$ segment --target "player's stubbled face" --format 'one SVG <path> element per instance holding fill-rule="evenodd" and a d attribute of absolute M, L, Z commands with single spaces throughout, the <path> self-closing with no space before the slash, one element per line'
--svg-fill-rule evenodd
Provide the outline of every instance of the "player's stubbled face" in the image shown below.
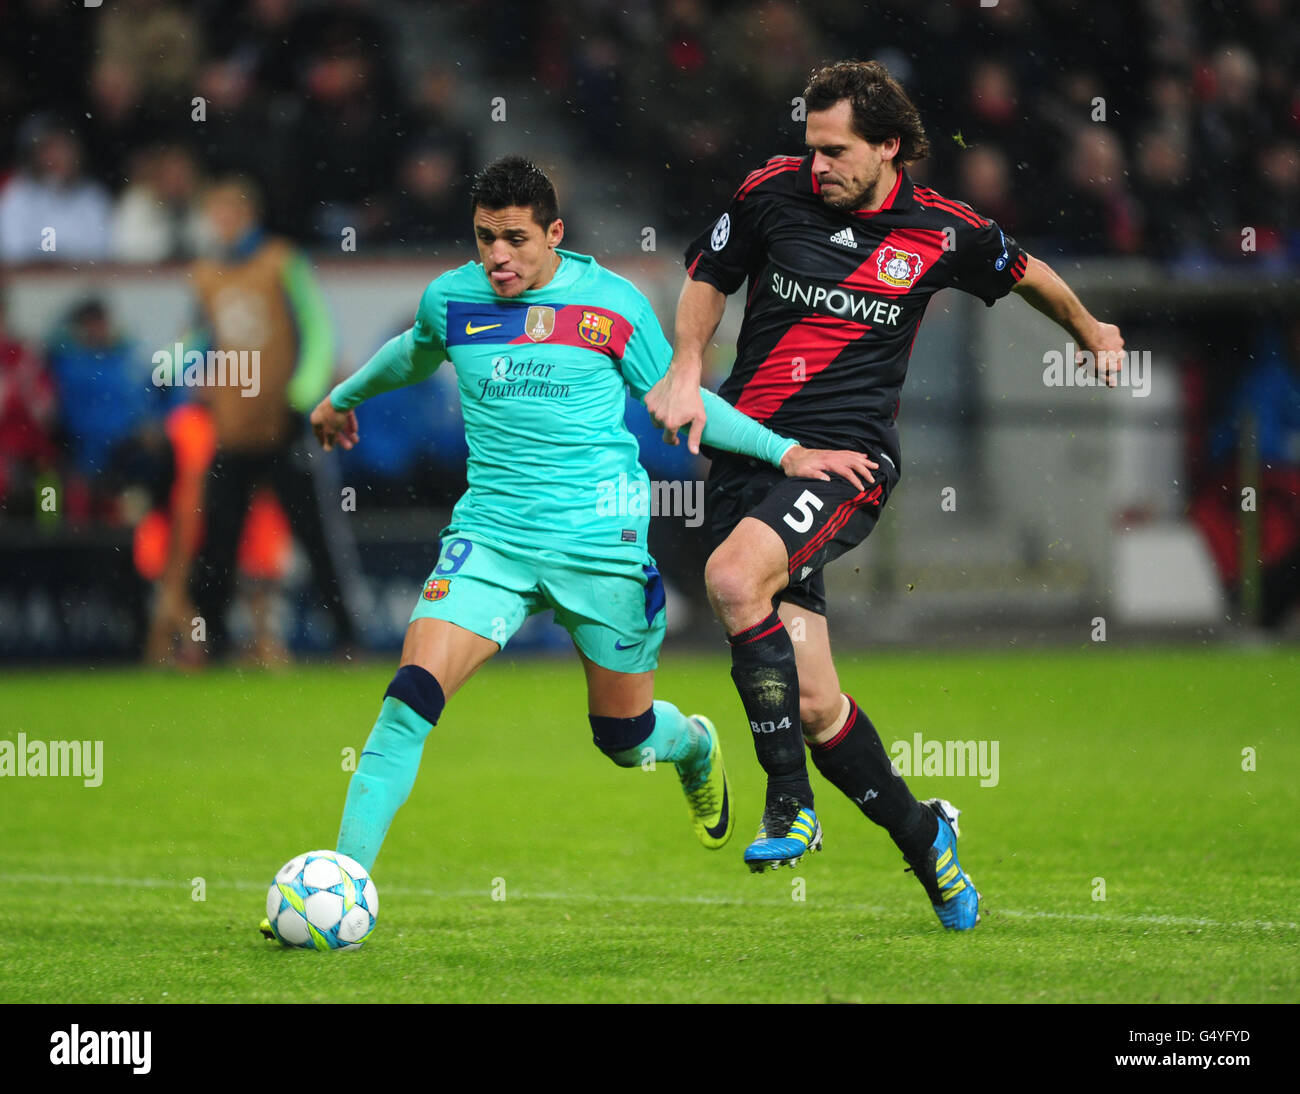
<path fill-rule="evenodd" d="M 883 145 L 873 145 L 853 131 L 851 105 L 846 98 L 825 111 L 809 111 L 806 122 L 806 144 L 814 154 L 812 171 L 820 186 L 820 196 L 825 203 L 837 209 L 850 210 L 861 208 L 871 200 L 881 175 L 882 165 L 885 161 L 882 151 Z"/>
<path fill-rule="evenodd" d="M 563 222 L 558 219 L 545 230 L 534 219 L 531 208 L 515 206 L 492 210 L 479 206 L 474 213 L 474 231 L 480 258 L 493 290 L 499 295 L 513 297 L 531 289 L 541 287 L 548 282 L 558 266 L 559 258 L 554 249 L 563 238 Z"/>

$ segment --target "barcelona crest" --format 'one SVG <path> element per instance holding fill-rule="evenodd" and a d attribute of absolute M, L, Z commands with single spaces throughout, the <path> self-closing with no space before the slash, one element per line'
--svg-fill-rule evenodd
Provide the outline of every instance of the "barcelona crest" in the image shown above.
<path fill-rule="evenodd" d="M 423 592 L 423 598 L 432 601 L 440 600 L 449 593 L 450 579 L 430 578 L 426 583 Z"/>
<path fill-rule="evenodd" d="M 611 317 L 588 311 L 583 311 L 578 327 L 578 332 L 582 339 L 592 346 L 597 348 L 602 347 L 609 342 L 613 332 L 613 321 Z"/>

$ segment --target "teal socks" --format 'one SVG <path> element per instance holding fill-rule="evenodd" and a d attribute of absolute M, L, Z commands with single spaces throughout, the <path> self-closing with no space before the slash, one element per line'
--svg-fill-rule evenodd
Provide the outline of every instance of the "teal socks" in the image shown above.
<path fill-rule="evenodd" d="M 707 760 L 712 744 L 707 731 L 697 723 L 683 714 L 670 702 L 655 699 L 652 706 L 653 724 L 650 734 L 634 747 L 609 753 L 615 763 L 625 767 L 640 766 L 651 758 L 655 762 L 671 763 L 686 768 L 697 766 Z"/>
<path fill-rule="evenodd" d="M 353 858 L 370 872 L 395 813 L 407 799 L 414 785 L 425 741 L 433 725 L 402 701 L 390 695 L 384 699 L 379 717 L 368 738 L 357 768 L 350 781 L 336 847 L 339 852 Z"/>

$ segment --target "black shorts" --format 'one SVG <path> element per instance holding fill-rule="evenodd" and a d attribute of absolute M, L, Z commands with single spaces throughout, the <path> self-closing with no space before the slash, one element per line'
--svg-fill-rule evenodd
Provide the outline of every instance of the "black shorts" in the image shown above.
<path fill-rule="evenodd" d="M 887 499 L 901 476 L 888 456 L 867 453 L 879 466 L 873 473 L 876 481 L 859 490 L 844 478 L 834 477 L 829 481 L 806 478 L 789 478 L 772 465 L 744 457 L 725 455 L 714 459 L 707 484 L 707 502 L 713 546 L 717 547 L 746 516 L 756 518 L 776 531 L 786 546 L 790 582 L 776 597 L 824 616 L 827 607 L 822 567 L 862 542 L 874 528 Z"/>

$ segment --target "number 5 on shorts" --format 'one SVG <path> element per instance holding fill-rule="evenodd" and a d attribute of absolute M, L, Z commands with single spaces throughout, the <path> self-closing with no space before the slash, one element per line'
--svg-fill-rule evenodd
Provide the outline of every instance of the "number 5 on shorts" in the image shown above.
<path fill-rule="evenodd" d="M 813 523 L 814 519 L 813 509 L 819 510 L 823 509 L 823 502 L 809 490 L 804 490 L 794 504 L 793 511 L 784 515 L 783 520 L 788 525 L 796 532 L 803 533 L 809 530 Z M 795 520 L 795 511 L 801 515 L 801 520 Z"/>

